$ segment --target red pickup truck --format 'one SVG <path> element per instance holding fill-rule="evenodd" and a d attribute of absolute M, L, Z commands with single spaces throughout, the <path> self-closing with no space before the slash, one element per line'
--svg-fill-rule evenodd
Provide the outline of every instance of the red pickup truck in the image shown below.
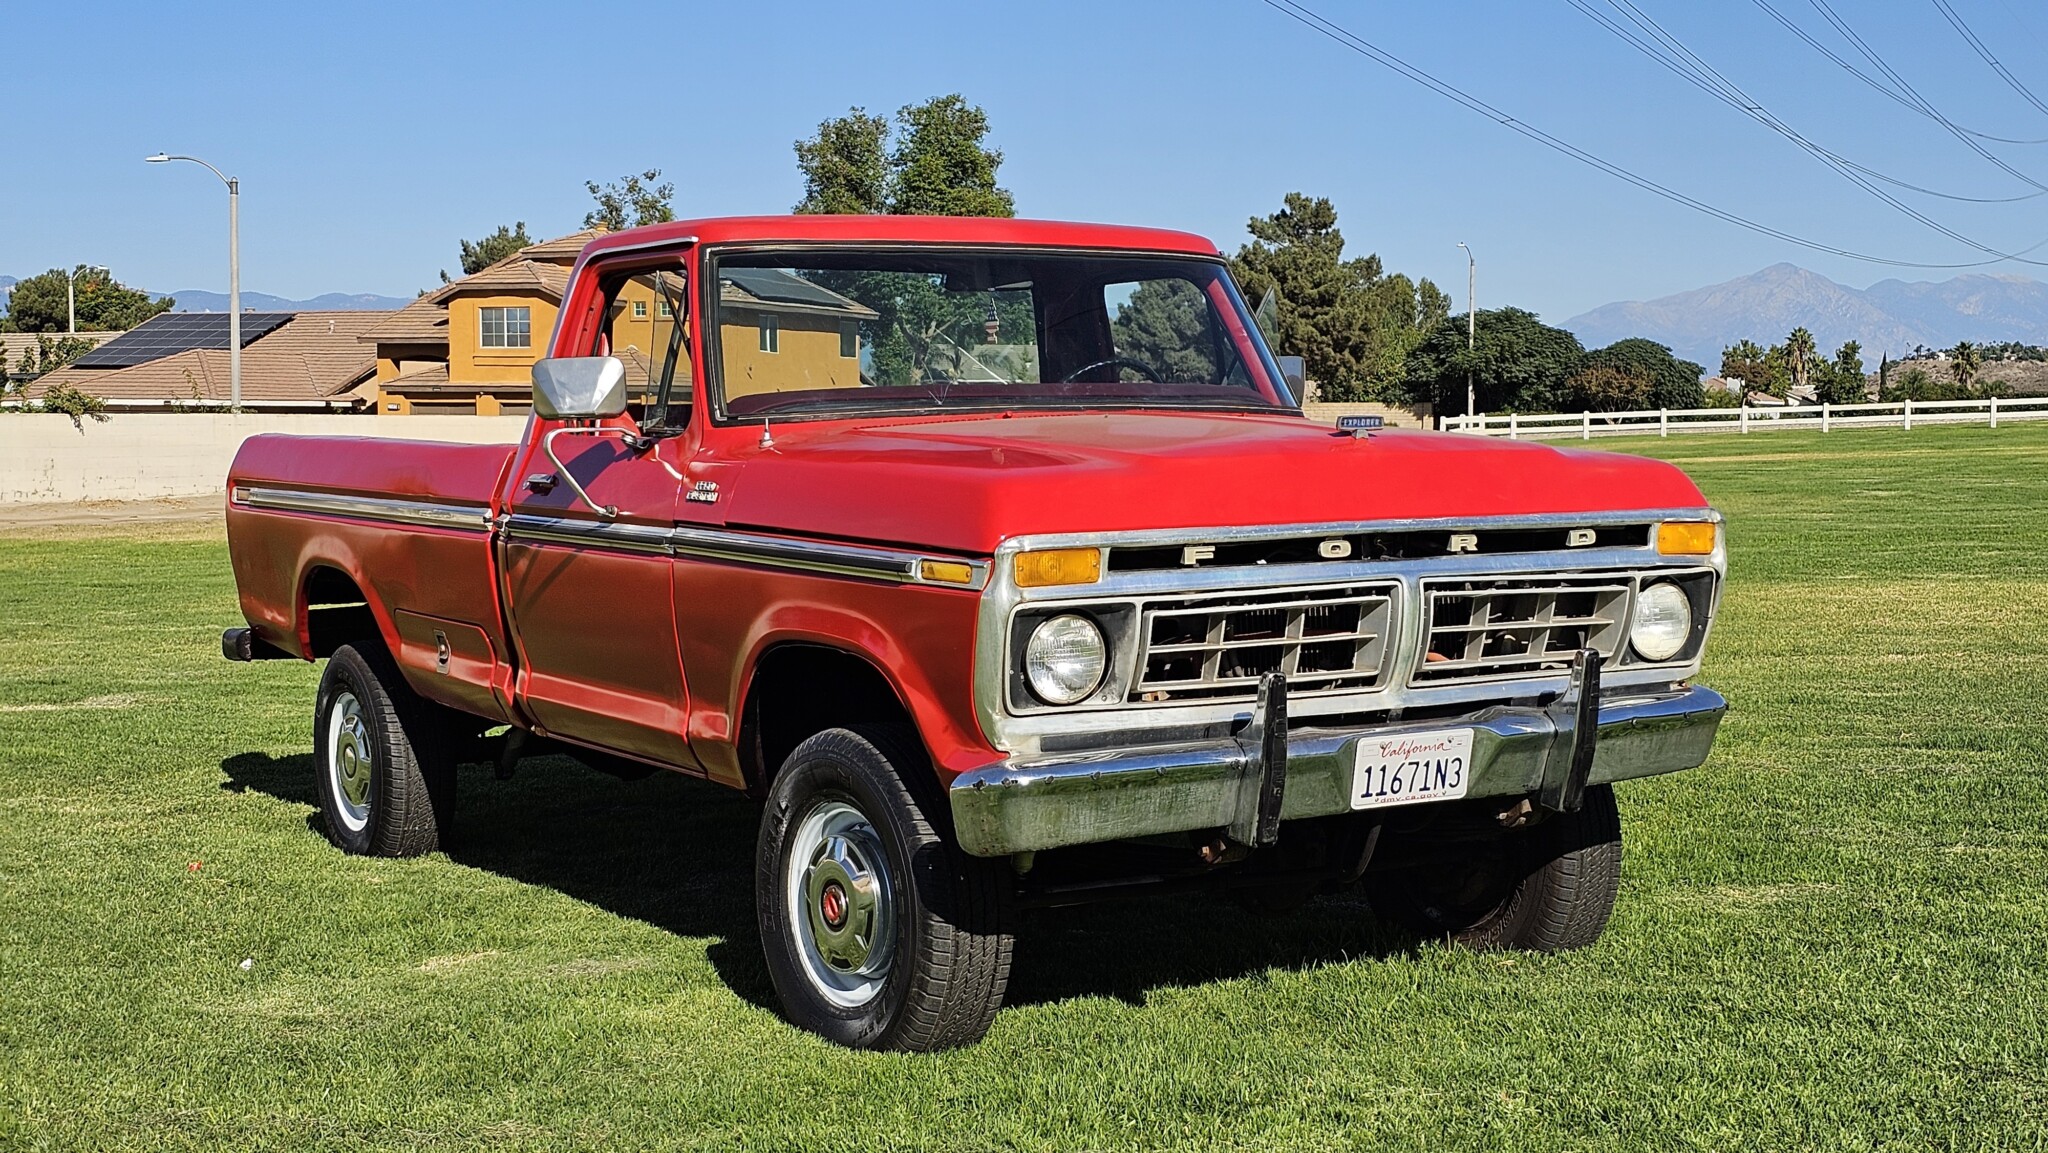
<path fill-rule="evenodd" d="M 449 834 L 455 764 L 567 751 L 603 769 L 691 773 L 761 798 L 756 900 L 766 963 L 789 1020 L 850 1046 L 929 1050 L 978 1039 L 1002 1002 L 1016 909 L 1194 887 L 1269 911 L 1357 882 L 1378 917 L 1475 947 L 1575 948 L 1601 934 L 1618 890 L 1621 831 L 1611 784 L 1702 764 L 1727 705 L 1695 677 L 1726 569 L 1721 519 L 1681 471 L 1652 460 L 1455 435 L 1322 425 L 1306 419 L 1212 243 L 1180 232 L 1028 221 L 813 216 L 682 221 L 603 236 L 572 271 L 520 443 L 493 447 L 266 435 L 249 439 L 231 468 L 227 531 L 246 624 L 223 635 L 228 657 L 327 660 L 314 708 L 318 802 L 332 840 L 351 853 L 431 852 Z"/>

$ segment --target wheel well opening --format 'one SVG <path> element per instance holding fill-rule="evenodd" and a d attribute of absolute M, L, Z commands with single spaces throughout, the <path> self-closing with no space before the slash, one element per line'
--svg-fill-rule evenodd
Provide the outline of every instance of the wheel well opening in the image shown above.
<path fill-rule="evenodd" d="M 344 645 L 372 642 L 381 647 L 384 640 L 365 596 L 355 581 L 339 569 L 327 566 L 316 566 L 307 573 L 303 600 L 309 645 L 308 657 L 325 658 Z"/>
<path fill-rule="evenodd" d="M 742 709 L 740 743 L 749 792 L 764 793 L 787 757 L 802 741 L 823 730 L 858 724 L 894 723 L 913 724 L 913 719 L 881 672 L 865 658 L 825 646 L 795 643 L 769 650 L 758 663 Z"/>

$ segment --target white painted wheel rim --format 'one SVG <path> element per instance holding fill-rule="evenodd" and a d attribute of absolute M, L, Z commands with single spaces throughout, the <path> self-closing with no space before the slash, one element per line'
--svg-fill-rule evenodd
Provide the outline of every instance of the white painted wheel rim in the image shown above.
<path fill-rule="evenodd" d="M 886 847 L 874 825 L 852 804 L 835 800 L 816 805 L 797 824 L 786 859 L 784 883 L 786 917 L 803 971 L 816 993 L 839 1008 L 861 1008 L 880 994 L 889 974 L 895 943 L 895 900 Z"/>
<path fill-rule="evenodd" d="M 373 748 L 361 704 L 353 693 L 344 691 L 337 694 L 329 711 L 326 739 L 328 770 L 327 781 L 337 818 L 349 832 L 359 832 L 368 826 L 372 801 Z"/>

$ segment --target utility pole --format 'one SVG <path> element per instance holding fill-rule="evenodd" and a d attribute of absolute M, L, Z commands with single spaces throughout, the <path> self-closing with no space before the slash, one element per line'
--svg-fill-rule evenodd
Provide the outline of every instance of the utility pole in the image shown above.
<path fill-rule="evenodd" d="M 226 175 L 208 162 L 193 157 L 160 153 L 144 159 L 151 163 L 182 161 L 197 163 L 211 171 L 226 185 L 229 196 L 230 320 L 229 326 L 231 395 L 230 409 L 238 413 L 241 409 L 242 391 L 240 319 L 238 230 L 238 179 Z"/>
<path fill-rule="evenodd" d="M 74 267 L 67 276 L 67 305 L 68 311 L 67 336 L 77 335 L 75 296 L 75 278 L 81 272 L 99 271 L 108 272 L 103 266 L 80 265 Z"/>
<path fill-rule="evenodd" d="M 1471 359 L 1476 346 L 1476 261 L 1470 248 L 1462 241 L 1457 246 L 1466 251 L 1468 258 L 1468 359 L 1466 416 L 1474 415 L 1476 399 Z"/>

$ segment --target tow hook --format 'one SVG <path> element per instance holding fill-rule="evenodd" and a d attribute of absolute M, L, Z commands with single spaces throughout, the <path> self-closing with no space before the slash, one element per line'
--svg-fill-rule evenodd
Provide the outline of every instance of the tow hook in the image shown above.
<path fill-rule="evenodd" d="M 1529 798 L 1524 797 L 1508 808 L 1498 813 L 1496 819 L 1501 828 L 1511 830 L 1524 828 L 1537 822 L 1542 815 Z"/>

